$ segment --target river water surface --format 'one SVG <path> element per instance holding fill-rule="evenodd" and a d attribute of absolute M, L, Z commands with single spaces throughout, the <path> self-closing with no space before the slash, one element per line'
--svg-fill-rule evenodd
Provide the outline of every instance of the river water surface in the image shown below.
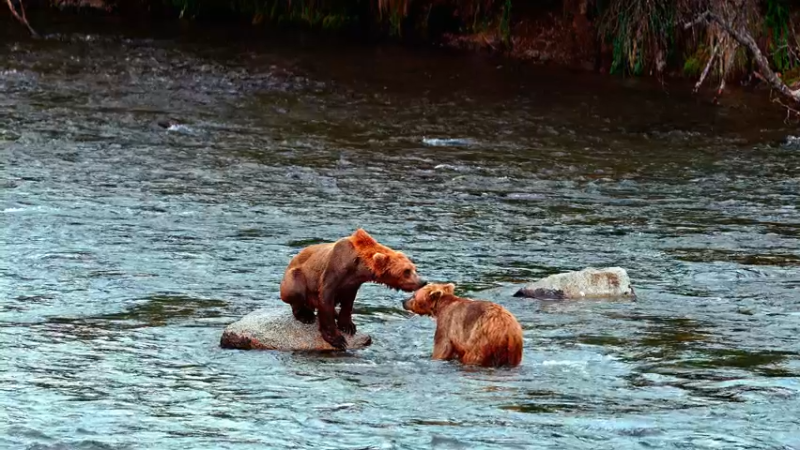
<path fill-rule="evenodd" d="M 9 449 L 482 448 L 649 448 L 800 449 L 800 148 L 784 142 L 797 132 L 770 109 L 713 107 L 680 94 L 689 88 L 526 68 L 481 57 L 315 41 L 302 36 L 243 41 L 207 35 L 161 36 L 72 30 L 52 34 L 42 41 L 4 39 L 0 47 L 0 447 Z M 435 324 L 428 318 L 407 316 L 399 303 L 406 295 L 372 285 L 361 288 L 354 321 L 375 340 L 371 348 L 342 355 L 231 351 L 218 348 L 222 328 L 256 308 L 279 305 L 278 286 L 288 260 L 306 244 L 347 236 L 358 227 L 411 256 L 428 279 L 458 284 L 459 293 L 497 301 L 515 313 L 526 331 L 523 365 L 513 370 L 478 370 L 430 360 Z M 615 265 L 627 268 L 639 295 L 638 301 L 543 302 L 510 297 L 519 283 L 566 270 Z"/>

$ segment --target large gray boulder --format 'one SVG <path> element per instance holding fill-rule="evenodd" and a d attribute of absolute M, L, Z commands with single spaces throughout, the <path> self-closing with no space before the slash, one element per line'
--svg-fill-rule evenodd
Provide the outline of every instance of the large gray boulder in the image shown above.
<path fill-rule="evenodd" d="M 227 326 L 222 335 L 220 342 L 221 347 L 226 348 L 248 350 L 252 349 L 294 351 L 331 351 L 336 350 L 323 340 L 316 321 L 314 324 L 303 324 L 294 318 L 288 307 L 279 309 L 275 308 L 257 310 L 245 316 L 238 321 Z M 371 336 L 358 332 L 353 336 L 344 335 L 349 349 L 359 349 L 372 345 Z"/>
<path fill-rule="evenodd" d="M 556 274 L 526 285 L 515 293 L 514 297 L 523 297 L 543 299 L 571 299 L 594 298 L 635 298 L 635 294 L 626 270 L 618 267 L 596 268 L 590 267 L 579 271 Z"/>

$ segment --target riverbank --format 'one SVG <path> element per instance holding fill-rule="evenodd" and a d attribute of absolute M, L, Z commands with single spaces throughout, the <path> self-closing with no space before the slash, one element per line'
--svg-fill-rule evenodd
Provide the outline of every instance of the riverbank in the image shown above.
<path fill-rule="evenodd" d="M 693 90 L 716 103 L 733 89 L 758 90 L 767 95 L 771 90 L 788 101 L 787 107 L 800 102 L 800 46 L 796 30 L 800 28 L 800 7 L 783 0 L 772 0 L 745 8 L 739 16 L 721 6 L 708 5 L 718 21 L 696 19 L 701 7 L 684 5 L 682 1 L 631 2 L 624 11 L 614 0 L 602 7 L 593 0 L 555 0 L 533 3 L 492 2 L 484 6 L 465 3 L 459 7 L 435 3 L 366 3 L 328 0 L 314 3 L 227 2 L 195 0 L 112 2 L 100 0 L 64 0 L 57 2 L 26 0 L 31 22 L 45 32 L 49 22 L 76 16 L 123 22 L 178 21 L 176 26 L 184 27 L 188 24 L 245 24 L 254 30 L 301 29 L 332 35 L 343 35 L 363 42 L 388 41 L 414 45 L 429 45 L 494 56 L 526 64 L 544 65 L 619 76 L 651 77 L 660 81 L 682 79 L 696 81 Z M 752 48 L 734 39 L 737 32 L 755 41 Z"/>

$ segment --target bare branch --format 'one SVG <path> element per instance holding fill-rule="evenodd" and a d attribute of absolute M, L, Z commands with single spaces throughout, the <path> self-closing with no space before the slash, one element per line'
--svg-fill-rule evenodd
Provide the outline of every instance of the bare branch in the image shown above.
<path fill-rule="evenodd" d="M 785 123 L 789 124 L 793 115 L 797 118 L 800 118 L 800 110 L 796 109 L 785 103 L 780 100 L 780 98 L 776 97 L 772 101 L 780 105 L 786 109 L 786 117 L 784 120 Z"/>
<path fill-rule="evenodd" d="M 26 26 L 30 32 L 32 36 L 38 38 L 39 36 L 37 32 L 32 28 L 27 19 L 25 10 L 23 0 L 19 0 L 19 5 L 21 14 L 17 12 L 12 0 L 5 0 L 11 13 L 17 21 Z"/>
<path fill-rule="evenodd" d="M 717 56 L 717 53 L 719 48 L 719 44 L 716 44 L 712 51 L 712 53 L 698 81 L 695 85 L 694 90 L 695 93 L 698 92 L 705 79 L 706 78 L 711 67 L 713 63 Z"/>
<path fill-rule="evenodd" d="M 724 91 L 726 84 L 726 82 L 724 76 L 721 79 L 721 81 L 716 94 L 714 101 L 716 103 L 722 95 Z"/>
<path fill-rule="evenodd" d="M 795 103 L 800 104 L 800 89 L 794 91 L 787 86 L 780 77 L 779 78 L 771 68 L 768 61 L 759 48 L 757 44 L 750 34 L 746 31 L 740 31 L 736 29 L 729 23 L 718 15 L 707 10 L 687 26 L 700 23 L 704 20 L 706 23 L 713 22 L 719 25 L 725 32 L 736 40 L 740 44 L 746 47 L 753 56 L 763 76 L 772 87 L 785 97 Z"/>
<path fill-rule="evenodd" d="M 792 54 L 796 61 L 800 61 L 800 54 L 797 53 L 800 52 L 800 37 L 796 31 L 794 25 L 794 23 L 790 20 L 789 22 L 790 36 L 794 36 L 795 45 L 793 49 L 793 47 L 787 43 L 788 47 L 788 51 Z"/>
<path fill-rule="evenodd" d="M 706 15 L 710 13 L 710 11 L 706 11 L 698 16 L 692 21 L 685 24 L 684 25 L 684 29 L 689 29 L 694 27 L 700 24 L 709 22 L 706 16 Z"/>

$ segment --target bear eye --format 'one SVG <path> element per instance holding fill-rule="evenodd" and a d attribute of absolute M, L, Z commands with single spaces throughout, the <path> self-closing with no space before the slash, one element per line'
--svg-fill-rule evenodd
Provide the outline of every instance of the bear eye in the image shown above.
<path fill-rule="evenodd" d="M 406 277 L 410 277 L 412 273 L 411 269 L 406 269 L 404 272 L 404 276 Z"/>

